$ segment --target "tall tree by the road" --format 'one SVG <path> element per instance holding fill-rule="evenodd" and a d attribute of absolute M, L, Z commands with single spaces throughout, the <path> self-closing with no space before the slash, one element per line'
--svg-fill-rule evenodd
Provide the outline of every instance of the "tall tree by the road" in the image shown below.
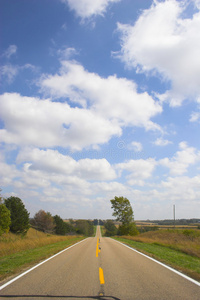
<path fill-rule="evenodd" d="M 20 198 L 11 196 L 11 197 L 8 198 L 4 200 L 5 205 L 10 212 L 11 220 L 10 231 L 14 233 L 24 234 L 28 231 L 29 227 L 29 214 Z"/>
<path fill-rule="evenodd" d="M 4 232 L 8 232 L 9 231 L 9 227 L 11 223 L 10 212 L 7 208 L 3 203 L 0 203 L 0 237 Z"/>
<path fill-rule="evenodd" d="M 55 226 L 54 219 L 50 213 L 48 212 L 43 211 L 45 210 L 41 210 L 37 212 L 34 217 L 31 221 L 31 225 L 37 229 L 44 232 L 52 233 L 54 230 Z"/>
<path fill-rule="evenodd" d="M 60 216 L 56 215 L 52 218 L 54 218 L 55 228 L 55 233 L 59 235 L 65 235 L 66 233 L 65 227 L 65 223 Z"/>
<path fill-rule="evenodd" d="M 52 218 L 54 218 L 55 228 L 55 233 L 59 235 L 66 235 L 75 231 L 75 230 L 71 224 L 63 221 L 63 220 L 60 216 L 56 215 Z"/>
<path fill-rule="evenodd" d="M 115 198 L 111 200 L 110 201 L 112 205 L 111 207 L 114 211 L 112 215 L 116 217 L 116 220 L 121 222 L 122 223 L 119 227 L 119 234 L 122 235 L 134 235 L 138 234 L 138 231 L 134 222 L 134 217 L 132 208 L 129 200 L 128 199 L 121 196 L 122 197 L 116 197 L 115 195 Z"/>
<path fill-rule="evenodd" d="M 34 218 L 30 220 L 31 225 L 37 229 L 44 232 L 52 233 L 54 230 L 55 226 L 54 219 L 50 213 L 51 212 L 45 212 L 45 211 L 41 209 L 35 214 Z"/>

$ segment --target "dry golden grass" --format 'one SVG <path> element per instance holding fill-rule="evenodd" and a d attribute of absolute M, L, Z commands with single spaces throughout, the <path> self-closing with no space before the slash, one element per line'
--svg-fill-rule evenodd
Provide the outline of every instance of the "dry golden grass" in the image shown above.
<path fill-rule="evenodd" d="M 162 229 L 164 230 L 151 231 L 143 233 L 137 236 L 131 237 L 126 237 L 129 239 L 133 239 L 131 240 L 142 242 L 144 243 L 157 244 L 169 247 L 173 249 L 179 250 L 187 254 L 198 257 L 200 258 L 200 230 L 189 229 L 185 230 L 166 230 Z"/>
<path fill-rule="evenodd" d="M 34 229 L 30 228 L 26 236 L 24 237 L 10 233 L 3 234 L 0 238 L 0 257 L 11 254 L 21 251 L 25 250 L 32 249 L 46 245 L 55 243 L 61 241 L 62 241 L 73 238 L 70 236 L 61 236 L 46 234 L 42 232 L 40 232 Z"/>

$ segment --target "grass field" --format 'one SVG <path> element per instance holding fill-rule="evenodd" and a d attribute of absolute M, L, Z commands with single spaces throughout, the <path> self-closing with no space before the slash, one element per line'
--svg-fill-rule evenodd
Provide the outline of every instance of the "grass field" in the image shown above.
<path fill-rule="evenodd" d="M 27 234 L 24 238 L 19 235 L 14 234 L 10 233 L 10 232 L 1 236 L 0 237 L 0 258 L 3 256 L 25 250 L 28 250 L 54 243 L 64 241 L 71 238 L 71 236 L 62 236 L 52 235 L 41 232 L 34 229 L 30 228 Z"/>
<path fill-rule="evenodd" d="M 21 237 L 17 235 L 10 233 L 5 234 L 0 237 L 0 280 L 2 280 L 17 273 L 18 273 L 26 268 L 31 266 L 36 263 L 47 258 L 56 253 L 66 248 L 83 239 L 83 237 L 79 236 L 59 236 L 46 234 L 35 230 L 31 228 L 25 237 Z"/>
<path fill-rule="evenodd" d="M 118 240 L 129 245 L 134 248 L 163 262 L 199 281 L 200 281 L 200 230 L 189 229 L 181 230 L 171 230 L 164 230 L 152 231 L 140 234 L 140 235 L 132 237 L 129 236 L 125 237 L 115 238 Z"/>

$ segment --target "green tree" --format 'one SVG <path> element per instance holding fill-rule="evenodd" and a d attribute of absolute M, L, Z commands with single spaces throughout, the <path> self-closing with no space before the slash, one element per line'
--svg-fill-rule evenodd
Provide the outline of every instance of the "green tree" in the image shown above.
<path fill-rule="evenodd" d="M 11 197 L 8 198 L 4 200 L 4 203 L 7 208 L 10 212 L 11 221 L 10 230 L 11 232 L 16 233 L 22 234 L 26 234 L 29 228 L 29 214 L 20 198 L 11 196 Z"/>
<path fill-rule="evenodd" d="M 9 227 L 11 223 L 10 212 L 5 205 L 0 203 L 0 234 L 1 236 L 4 232 L 8 232 L 9 231 Z"/>
<path fill-rule="evenodd" d="M 56 215 L 52 218 L 54 218 L 55 228 L 55 233 L 59 235 L 65 235 L 67 233 L 67 229 L 65 225 L 65 223 L 61 217 L 57 215 Z"/>
<path fill-rule="evenodd" d="M 114 211 L 112 215 L 116 217 L 116 220 L 121 222 L 122 223 L 119 227 L 119 234 L 122 235 L 134 235 L 138 234 L 135 223 L 134 222 L 134 217 L 132 208 L 129 200 L 128 199 L 121 196 L 122 197 L 116 197 L 115 195 L 115 198 L 111 200 L 110 201 L 112 205 L 111 207 Z"/>
<path fill-rule="evenodd" d="M 96 226 L 98 225 L 98 219 L 94 219 L 93 223 L 95 227 Z"/>
<path fill-rule="evenodd" d="M 112 236 L 117 235 L 117 229 L 113 221 L 111 220 L 106 220 L 108 221 L 104 222 L 104 226 L 106 230 L 105 235 L 106 236 Z"/>
<path fill-rule="evenodd" d="M 41 231 L 49 233 L 53 233 L 55 226 L 54 219 L 50 213 L 48 212 L 43 211 L 45 210 L 41 210 L 37 212 L 34 217 L 31 221 L 31 225 L 37 229 Z"/>
<path fill-rule="evenodd" d="M 139 230 L 138 232 L 135 222 L 132 222 L 128 224 L 123 224 L 119 226 L 118 233 L 120 235 L 128 235 L 132 236 L 137 235 L 139 234 Z"/>
<path fill-rule="evenodd" d="M 86 236 L 92 236 L 94 233 L 94 226 L 92 221 L 88 220 L 78 220 L 76 221 L 76 225 L 75 227 L 78 234 L 82 234 Z"/>
<path fill-rule="evenodd" d="M 65 233 L 68 234 L 76 234 L 76 233 L 75 229 L 73 225 L 67 222 L 64 222 L 65 229 Z"/>

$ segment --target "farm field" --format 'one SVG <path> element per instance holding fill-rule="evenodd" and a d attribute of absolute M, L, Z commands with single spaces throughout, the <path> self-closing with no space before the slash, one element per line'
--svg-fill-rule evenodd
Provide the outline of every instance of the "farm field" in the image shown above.
<path fill-rule="evenodd" d="M 198 229 L 198 228 L 200 225 L 200 224 L 183 225 L 162 225 L 151 222 L 145 222 L 139 221 L 135 221 L 136 225 L 138 228 L 145 227 L 145 228 L 152 227 L 157 227 L 157 229 Z"/>

